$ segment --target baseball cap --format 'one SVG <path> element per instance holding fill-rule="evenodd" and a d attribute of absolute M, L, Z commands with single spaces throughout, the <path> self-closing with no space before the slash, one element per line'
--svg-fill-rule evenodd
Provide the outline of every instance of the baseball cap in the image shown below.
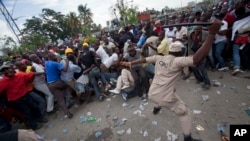
<path fill-rule="evenodd" d="M 178 42 L 171 43 L 169 48 L 169 52 L 181 52 L 182 50 L 183 44 L 182 43 L 178 41 Z"/>

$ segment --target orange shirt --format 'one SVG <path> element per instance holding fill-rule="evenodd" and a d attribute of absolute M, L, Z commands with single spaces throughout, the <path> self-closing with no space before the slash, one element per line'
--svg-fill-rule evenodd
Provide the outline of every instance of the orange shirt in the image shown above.
<path fill-rule="evenodd" d="M 6 93 L 8 101 L 13 101 L 17 100 L 22 97 L 29 92 L 27 85 L 28 82 L 32 82 L 34 78 L 34 73 L 32 72 L 28 73 L 22 72 L 18 72 L 11 78 L 9 78 L 5 76 L 0 80 L 0 94 L 2 94 Z"/>

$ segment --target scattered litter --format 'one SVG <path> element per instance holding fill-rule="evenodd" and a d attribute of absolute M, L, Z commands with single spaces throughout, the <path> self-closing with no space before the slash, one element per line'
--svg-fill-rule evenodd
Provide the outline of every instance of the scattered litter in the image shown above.
<path fill-rule="evenodd" d="M 128 104 L 126 107 L 129 109 L 131 109 L 135 107 L 133 104 Z"/>
<path fill-rule="evenodd" d="M 169 131 L 167 131 L 167 140 L 170 141 L 176 141 L 178 137 L 177 134 L 175 134 Z"/>
<path fill-rule="evenodd" d="M 250 85 L 248 85 L 247 88 L 248 89 L 250 90 Z"/>
<path fill-rule="evenodd" d="M 122 118 L 121 121 L 126 122 L 128 120 L 126 118 Z"/>
<path fill-rule="evenodd" d="M 217 131 L 219 132 L 223 132 L 224 133 L 226 128 L 226 124 L 217 124 Z"/>
<path fill-rule="evenodd" d="M 243 106 L 246 106 L 246 103 L 242 103 L 239 105 Z"/>
<path fill-rule="evenodd" d="M 144 106 L 149 104 L 147 103 L 149 102 L 144 102 L 143 104 Z"/>
<path fill-rule="evenodd" d="M 231 89 L 236 93 L 237 93 L 237 89 L 236 86 L 233 86 L 229 88 Z"/>
<path fill-rule="evenodd" d="M 127 103 L 123 103 L 122 106 L 122 107 L 126 107 L 128 104 Z"/>
<path fill-rule="evenodd" d="M 195 91 L 196 92 L 204 90 L 200 87 L 198 88 L 196 88 Z"/>
<path fill-rule="evenodd" d="M 196 128 L 198 131 L 204 131 L 205 130 L 201 125 L 197 125 Z"/>
<path fill-rule="evenodd" d="M 216 90 L 217 94 L 219 94 L 220 96 L 221 92 L 217 90 L 217 92 Z"/>
<path fill-rule="evenodd" d="M 36 135 L 38 140 L 44 141 L 45 139 L 45 135 Z"/>
<path fill-rule="evenodd" d="M 130 109 L 134 108 L 134 105 L 132 104 L 123 103 L 122 106 L 122 107 L 126 107 L 126 108 Z"/>
<path fill-rule="evenodd" d="M 143 111 L 144 111 L 144 106 L 141 104 L 139 107 L 140 110 Z"/>
<path fill-rule="evenodd" d="M 64 128 L 63 131 L 64 134 L 68 133 L 68 129 Z"/>
<path fill-rule="evenodd" d="M 92 113 L 91 112 L 87 112 L 87 115 L 90 116 L 91 116 Z"/>
<path fill-rule="evenodd" d="M 161 141 L 161 137 L 154 139 L 154 141 Z"/>
<path fill-rule="evenodd" d="M 110 100 L 111 102 L 111 98 L 106 98 L 105 100 L 109 102 Z"/>
<path fill-rule="evenodd" d="M 87 118 L 88 123 L 89 122 L 93 122 L 96 121 L 96 118 L 92 117 L 91 117 Z"/>
<path fill-rule="evenodd" d="M 115 127 L 125 125 L 127 120 L 126 118 L 122 118 L 120 122 L 117 121 L 117 119 L 119 118 L 115 117 L 113 119 L 115 122 L 115 126 L 114 124 Z"/>
<path fill-rule="evenodd" d="M 133 114 L 138 115 L 139 115 L 143 112 L 139 110 L 137 110 L 133 112 Z"/>
<path fill-rule="evenodd" d="M 125 130 L 120 130 L 116 132 L 118 133 L 116 134 L 120 135 L 123 135 L 125 132 Z"/>
<path fill-rule="evenodd" d="M 80 117 L 80 123 L 82 124 L 87 121 L 87 118 L 82 115 Z"/>
<path fill-rule="evenodd" d="M 220 85 L 221 87 L 221 83 L 217 80 L 213 80 L 213 86 L 219 87 Z"/>
<path fill-rule="evenodd" d="M 51 141 L 59 141 L 57 140 L 59 139 L 55 138 Z"/>
<path fill-rule="evenodd" d="M 112 119 L 114 120 L 118 120 L 118 116 L 116 116 Z"/>
<path fill-rule="evenodd" d="M 101 122 L 101 120 L 103 119 L 99 118 L 95 121 L 97 122 Z"/>
<path fill-rule="evenodd" d="M 148 136 L 148 132 L 146 131 L 143 132 L 143 137 L 147 137 Z"/>
<path fill-rule="evenodd" d="M 193 114 L 201 114 L 202 112 L 203 111 L 197 110 L 193 110 Z"/>
<path fill-rule="evenodd" d="M 102 132 L 98 131 L 95 133 L 95 137 L 98 138 L 102 135 Z"/>
<path fill-rule="evenodd" d="M 205 101 L 208 101 L 209 100 L 209 96 L 207 95 L 202 95 L 202 99 Z"/>
<path fill-rule="evenodd" d="M 126 134 L 130 135 L 131 133 L 131 128 L 129 128 L 128 130 L 127 128 Z"/>
<path fill-rule="evenodd" d="M 152 121 L 152 125 L 156 126 L 158 124 L 157 121 Z"/>

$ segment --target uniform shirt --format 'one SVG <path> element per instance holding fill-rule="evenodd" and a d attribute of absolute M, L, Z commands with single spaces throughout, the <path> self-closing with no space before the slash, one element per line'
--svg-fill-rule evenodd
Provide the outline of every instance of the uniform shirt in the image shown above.
<path fill-rule="evenodd" d="M 45 63 L 46 73 L 47 82 L 50 83 L 60 80 L 60 72 L 62 71 L 63 67 L 63 65 L 57 62 L 49 60 L 50 61 L 46 61 Z"/>
<path fill-rule="evenodd" d="M 6 93 L 8 101 L 13 101 L 17 100 L 22 97 L 29 92 L 27 87 L 27 83 L 32 82 L 34 78 L 34 73 L 32 72 L 28 73 L 17 73 L 11 78 L 6 77 L 4 76 L 0 81 L 0 94 Z"/>
<path fill-rule="evenodd" d="M 178 81 L 182 71 L 184 67 L 191 66 L 193 65 L 193 58 L 192 56 L 186 57 L 175 57 L 171 55 L 164 56 L 156 55 L 155 56 L 147 57 L 146 60 L 147 63 L 155 63 L 155 74 L 151 85 L 149 91 L 149 98 L 154 101 L 154 102 L 159 104 L 159 106 L 165 106 L 160 104 L 167 102 L 174 102 L 176 99 L 174 92 L 175 88 L 175 83 Z"/>

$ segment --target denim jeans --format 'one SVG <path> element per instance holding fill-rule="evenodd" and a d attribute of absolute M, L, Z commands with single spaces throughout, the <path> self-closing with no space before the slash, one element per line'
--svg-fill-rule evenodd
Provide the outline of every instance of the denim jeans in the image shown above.
<path fill-rule="evenodd" d="M 89 72 L 88 74 L 91 85 L 93 86 L 96 97 L 99 98 L 101 94 L 100 91 L 99 87 L 98 86 L 98 80 L 99 80 L 101 76 L 100 73 L 100 69 L 96 67 L 94 68 L 90 71 Z"/>
<path fill-rule="evenodd" d="M 112 73 L 104 72 L 106 73 L 101 73 L 101 81 L 106 84 L 107 83 L 109 82 L 111 78 L 117 79 L 118 77 L 117 73 Z"/>
<path fill-rule="evenodd" d="M 147 64 L 144 68 L 145 73 L 146 75 L 149 79 L 153 79 L 155 71 L 155 66 L 152 64 Z"/>
<path fill-rule="evenodd" d="M 214 51 L 213 47 L 211 47 L 208 54 L 209 63 L 211 68 L 215 68 L 216 67 L 215 64 L 214 55 Z"/>
<path fill-rule="evenodd" d="M 210 80 L 209 80 L 205 65 L 206 63 L 206 59 L 203 59 L 200 63 L 196 65 L 197 66 L 192 68 L 192 69 L 195 77 L 197 81 L 202 82 L 204 82 L 206 84 L 211 85 Z"/>
<path fill-rule="evenodd" d="M 233 44 L 233 59 L 234 69 L 240 69 L 240 62 L 241 64 L 240 60 L 241 62 L 240 57 L 240 49 L 239 51 L 240 45 L 238 44 Z"/>
<path fill-rule="evenodd" d="M 226 67 L 224 60 L 222 56 L 222 53 L 225 47 L 226 43 L 226 41 L 222 41 L 220 42 L 219 42 L 215 44 L 214 45 L 215 58 L 216 58 L 219 64 L 219 68 Z"/>

